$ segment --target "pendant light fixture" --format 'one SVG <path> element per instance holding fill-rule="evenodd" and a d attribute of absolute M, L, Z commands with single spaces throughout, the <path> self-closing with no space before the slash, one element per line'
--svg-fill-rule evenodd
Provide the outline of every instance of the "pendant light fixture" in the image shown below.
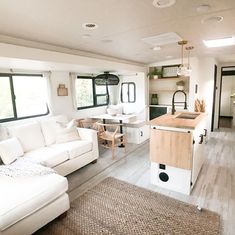
<path fill-rule="evenodd" d="M 181 40 L 183 41 L 179 41 L 178 44 L 179 45 L 181 46 L 181 62 L 180 66 L 179 66 L 177 71 L 177 75 L 181 76 L 185 76 L 187 70 L 187 66 L 183 63 L 185 61 L 183 61 L 184 45 L 186 45 L 188 42 L 185 40 Z"/>
<path fill-rule="evenodd" d="M 194 49 L 194 47 L 193 46 L 189 46 L 185 48 L 188 52 L 188 58 L 187 71 L 185 75 L 186 76 L 190 76 L 190 75 L 192 71 L 192 69 L 190 63 L 190 51 Z"/>

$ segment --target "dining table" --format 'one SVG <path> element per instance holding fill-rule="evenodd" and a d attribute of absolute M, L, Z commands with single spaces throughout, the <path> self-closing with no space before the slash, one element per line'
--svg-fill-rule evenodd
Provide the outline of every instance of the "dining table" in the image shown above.
<path fill-rule="evenodd" d="M 101 119 L 105 125 L 106 121 L 106 120 L 110 120 L 117 121 L 121 124 L 124 124 L 122 123 L 127 122 L 127 124 L 130 120 L 135 118 L 137 116 L 133 114 L 118 114 L 114 115 L 106 114 L 102 114 L 100 115 L 95 115 L 90 117 L 90 118 L 95 119 Z M 123 125 L 120 125 L 120 133 L 123 134 Z M 124 147 L 123 143 L 122 145 L 118 146 L 120 147 Z"/>

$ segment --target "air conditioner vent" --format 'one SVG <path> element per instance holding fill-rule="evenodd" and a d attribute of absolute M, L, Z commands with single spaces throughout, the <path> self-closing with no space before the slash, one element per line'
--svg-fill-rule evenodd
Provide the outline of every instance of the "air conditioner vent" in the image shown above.
<path fill-rule="evenodd" d="M 169 32 L 169 33 L 162 34 L 155 36 L 145 38 L 141 39 L 146 43 L 154 46 L 158 46 L 170 44 L 177 43 L 177 42 L 182 40 L 182 38 L 177 34 L 173 32 Z"/>

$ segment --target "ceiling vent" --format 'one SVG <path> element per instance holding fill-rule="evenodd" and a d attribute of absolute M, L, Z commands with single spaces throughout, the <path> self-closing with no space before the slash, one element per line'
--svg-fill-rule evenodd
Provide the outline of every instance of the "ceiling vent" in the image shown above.
<path fill-rule="evenodd" d="M 144 38 L 142 39 L 144 42 L 153 46 L 158 46 L 170 44 L 177 43 L 178 41 L 182 41 L 182 38 L 177 34 L 173 32 L 169 32 L 171 33 L 160 34 L 160 35 Z"/>
<path fill-rule="evenodd" d="M 153 2 L 153 6 L 154 6 L 158 8 L 164 8 L 169 7 L 175 4 L 176 0 L 154 0 Z"/>
<path fill-rule="evenodd" d="M 208 24 L 219 23 L 223 21 L 223 17 L 221 16 L 212 16 L 202 19 L 201 23 L 204 24 Z"/>

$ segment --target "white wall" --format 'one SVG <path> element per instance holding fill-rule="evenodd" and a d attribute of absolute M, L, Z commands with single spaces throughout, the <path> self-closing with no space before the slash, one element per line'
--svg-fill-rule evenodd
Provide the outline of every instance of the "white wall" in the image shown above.
<path fill-rule="evenodd" d="M 199 69 L 198 73 L 199 79 L 199 83 L 198 92 L 199 90 L 198 98 L 200 99 L 204 99 L 206 106 L 206 113 L 208 114 L 207 129 L 210 133 L 211 128 L 212 114 L 213 99 L 214 81 L 214 67 L 217 62 L 214 58 L 209 57 L 207 58 L 199 58 L 199 62 L 198 67 Z"/>
<path fill-rule="evenodd" d="M 33 71 L 34 70 L 40 71 L 51 70 L 51 76 L 52 102 L 53 109 L 51 110 L 53 114 L 58 114 L 62 113 L 67 115 L 70 117 L 85 117 L 100 114 L 106 112 L 106 106 L 99 107 L 81 110 L 76 110 L 73 106 L 69 77 L 69 72 L 86 73 L 100 73 L 104 71 L 115 71 L 119 73 L 139 73 L 143 75 L 146 71 L 146 67 L 140 64 L 128 62 L 116 59 L 115 62 L 112 58 L 103 59 L 92 57 L 88 57 L 77 55 L 56 52 L 52 51 L 14 45 L 2 43 L 0 43 L 0 70 L 5 71 L 10 69 L 17 70 Z M 68 96 L 57 96 L 57 89 L 59 84 L 65 84 L 68 89 Z M 115 96 L 115 87 L 113 90 L 112 102 L 117 102 L 117 98 Z M 145 86 L 141 84 L 141 87 L 144 92 Z M 141 94 L 146 94 L 143 92 L 137 92 Z"/>
<path fill-rule="evenodd" d="M 122 103 L 122 105 L 124 109 L 124 113 L 137 113 L 139 119 L 146 119 L 146 81 L 145 74 L 143 73 L 136 73 L 136 74 L 121 76 L 120 81 L 120 85 L 121 85 L 122 82 L 134 82 L 136 86 L 136 102 L 134 103 Z M 119 103 L 121 103 L 120 97 L 121 87 L 121 86 L 119 86 L 119 96 L 118 94 L 119 99 Z"/>

